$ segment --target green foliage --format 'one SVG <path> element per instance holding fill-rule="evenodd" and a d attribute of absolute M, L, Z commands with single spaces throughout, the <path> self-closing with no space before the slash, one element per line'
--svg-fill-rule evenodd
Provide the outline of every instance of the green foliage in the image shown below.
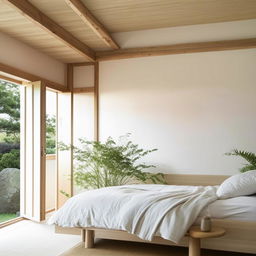
<path fill-rule="evenodd" d="M 19 149 L 13 149 L 11 148 L 19 146 L 20 140 L 20 86 L 6 81 L 0 80 L 0 141 L 5 143 L 0 144 L 2 154 L 0 154 L 0 171 L 5 168 L 20 168 L 20 154 Z M 56 117 L 46 115 L 46 154 L 56 154 Z M 8 145 L 10 149 L 4 151 L 4 147 L 8 147 Z"/>
<path fill-rule="evenodd" d="M 0 166 L 0 171 L 5 168 L 20 168 L 20 154 L 19 149 L 12 149 L 19 147 L 20 137 L 20 90 L 19 85 L 14 84 L 1 80 L 0 81 L 0 126 L 1 142 L 5 143 L 1 143 Z"/>
<path fill-rule="evenodd" d="M 145 183 L 149 182 L 156 183 L 165 183 L 164 176 L 161 172 L 156 174 L 145 171 L 146 169 L 156 167 L 153 165 L 148 165 L 144 163 L 137 163 L 141 158 L 157 150 L 156 149 L 148 150 L 140 149 L 138 145 L 134 144 L 130 141 L 123 143 L 116 143 L 110 136 L 105 143 L 94 141 L 87 141 L 80 138 L 81 148 L 73 147 L 74 157 L 76 162 L 75 167 L 74 177 L 73 177 L 75 184 L 83 188 L 97 188 L 122 185 L 130 183 Z M 62 144 L 59 146 L 63 150 L 68 150 L 72 147 Z"/>
<path fill-rule="evenodd" d="M 228 153 L 226 153 L 226 155 L 231 156 L 237 156 L 241 157 L 247 161 L 248 163 L 243 166 L 245 167 L 240 168 L 239 171 L 243 173 L 244 172 L 252 170 L 256 170 L 256 154 L 253 154 L 255 153 L 239 150 L 235 149 Z"/>
<path fill-rule="evenodd" d="M 46 118 L 46 154 L 55 154 L 56 152 L 56 118 L 55 116 L 51 116 L 47 115 Z"/>
<path fill-rule="evenodd" d="M 19 85 L 14 84 L 0 80 L 0 133 L 5 133 L 4 141 L 6 142 L 13 143 L 18 143 L 19 141 L 20 123 L 20 100 Z"/>
<path fill-rule="evenodd" d="M 15 215 L 17 214 L 12 213 L 0 213 L 0 223 L 13 219 L 19 216 Z"/>
<path fill-rule="evenodd" d="M 62 190 L 60 190 L 60 193 L 69 198 L 71 197 L 71 195 Z"/>
<path fill-rule="evenodd" d="M 19 149 L 20 147 L 20 145 L 18 144 L 13 144 L 15 143 L 9 144 L 11 143 L 7 143 L 3 142 L 5 143 L 0 142 L 0 153 L 3 154 L 8 153 L 13 149 Z"/>
<path fill-rule="evenodd" d="M 18 149 L 12 149 L 9 153 L 1 154 L 0 155 L 0 171 L 6 168 L 20 168 L 20 150 Z"/>

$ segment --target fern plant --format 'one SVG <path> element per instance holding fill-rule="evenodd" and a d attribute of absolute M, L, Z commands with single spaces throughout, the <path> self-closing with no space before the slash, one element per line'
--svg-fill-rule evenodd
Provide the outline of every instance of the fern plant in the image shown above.
<path fill-rule="evenodd" d="M 146 150 L 139 148 L 138 144 L 133 144 L 132 141 L 122 142 L 124 137 L 123 135 L 119 141 L 120 142 L 116 142 L 110 137 L 104 142 L 92 141 L 88 141 L 84 139 L 80 139 L 81 148 L 72 147 L 75 161 L 75 170 L 73 178 L 75 184 L 82 188 L 88 189 L 92 189 L 110 186 L 117 186 L 132 183 L 145 183 L 149 182 L 154 183 L 166 183 L 162 173 L 152 173 L 145 171 L 149 168 L 156 167 L 153 165 L 148 165 L 144 163 L 138 162 L 141 158 L 157 150 L 157 149 Z M 71 149 L 71 146 L 61 144 L 60 146 L 61 150 L 67 150 Z"/>
<path fill-rule="evenodd" d="M 235 149 L 228 153 L 226 153 L 226 155 L 233 156 L 237 156 L 241 157 L 247 161 L 248 163 L 243 166 L 245 167 L 240 168 L 239 171 L 243 173 L 244 172 L 252 170 L 256 170 L 256 154 L 254 154 L 254 153 L 241 150 L 240 150 Z"/>

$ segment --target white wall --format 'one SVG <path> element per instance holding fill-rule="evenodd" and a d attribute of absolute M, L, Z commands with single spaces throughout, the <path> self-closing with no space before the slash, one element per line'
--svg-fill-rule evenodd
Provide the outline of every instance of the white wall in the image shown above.
<path fill-rule="evenodd" d="M 28 72 L 32 74 L 37 75 L 52 81 L 60 83 L 64 85 L 65 83 L 65 65 L 62 63 L 23 43 L 5 34 L 0 32 L 0 62 L 22 70 Z"/>
<path fill-rule="evenodd" d="M 74 82 L 74 88 L 89 87 L 93 87 L 94 85 L 94 66 L 90 65 L 91 66 L 75 66 L 74 69 L 74 79 L 73 84 Z"/>
<path fill-rule="evenodd" d="M 256 121 L 255 117 L 256 109 L 255 97 L 256 93 L 256 49 L 245 50 L 214 52 L 151 57 L 104 62 L 100 63 L 100 138 L 104 140 L 109 136 L 117 137 L 131 131 L 133 141 L 146 148 L 158 148 L 158 152 L 152 154 L 146 161 L 158 165 L 157 171 L 168 173 L 174 172 L 182 173 L 221 174 L 235 174 L 243 161 L 223 155 L 234 148 L 256 151 Z"/>
<path fill-rule="evenodd" d="M 248 50 L 230 51 L 164 56 L 101 62 L 100 67 L 100 136 L 103 140 L 110 136 L 117 137 L 131 131 L 133 140 L 146 148 L 158 148 L 158 152 L 154 153 L 146 160 L 158 166 L 157 170 L 164 172 L 219 174 L 235 174 L 243 161 L 223 155 L 234 148 L 256 151 L 255 136 L 256 127 L 255 114 L 256 104 L 254 98 L 256 91 L 256 74 L 255 70 L 256 62 L 256 49 Z M 112 34 L 122 48 L 163 45 L 179 43 L 221 40 L 227 40 L 256 37 L 256 19 L 250 20 L 149 30 L 117 33 Z M 80 95 L 74 96 L 74 138 L 76 142 L 79 137 L 92 138 L 93 127 L 89 124 L 93 122 L 93 101 L 88 96 Z M 93 74 L 92 67 L 76 67 L 74 73 L 74 87 L 92 86 L 93 80 Z"/>
<path fill-rule="evenodd" d="M 82 138 L 88 140 L 94 140 L 94 93 L 75 93 L 73 97 L 73 142 L 76 147 L 81 147 L 80 139 Z M 74 88 L 89 87 L 94 87 L 94 66 L 78 66 L 74 68 Z M 76 186 L 74 186 L 74 195 L 82 191 L 82 190 Z M 74 165 L 76 168 L 76 163 L 74 160 Z"/>
<path fill-rule="evenodd" d="M 73 140 L 75 146 L 80 146 L 79 138 L 84 138 L 88 140 L 94 140 L 94 93 L 75 93 L 73 97 Z M 74 68 L 74 88 L 89 87 L 94 87 L 94 66 L 79 66 Z"/>

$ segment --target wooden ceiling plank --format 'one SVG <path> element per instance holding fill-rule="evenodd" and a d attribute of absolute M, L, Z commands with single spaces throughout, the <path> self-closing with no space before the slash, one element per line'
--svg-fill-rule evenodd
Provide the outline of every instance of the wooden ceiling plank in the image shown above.
<path fill-rule="evenodd" d="M 96 16 L 100 18 L 112 33 L 162 28 L 193 25 L 226 22 L 240 20 L 256 19 L 256 0 L 202 0 L 198 1 L 194 0 L 189 1 L 187 0 L 112 0 L 82 0 L 86 5 Z"/>
<path fill-rule="evenodd" d="M 176 54 L 180 54 L 202 52 L 217 51 L 232 50 L 245 49 L 256 48 L 256 38 L 251 38 L 247 39 L 232 40 L 218 41 L 208 42 L 188 43 L 163 46 L 149 47 L 131 48 L 109 51 L 96 52 L 96 57 L 97 61 L 101 61 L 123 59 L 134 58 L 151 56 L 155 56 Z"/>
<path fill-rule="evenodd" d="M 26 0 L 20 1 L 22 0 L 4 0 L 4 1 L 16 9 L 24 16 L 30 19 L 30 20 L 38 25 L 49 33 L 50 33 L 59 39 L 60 39 L 67 45 L 81 54 L 87 58 L 91 61 L 95 61 L 95 52 L 91 49 L 85 44 L 80 41 L 67 31 L 47 16 L 44 14 L 38 9 L 36 7 Z"/>
<path fill-rule="evenodd" d="M 81 0 L 66 0 L 66 2 L 72 9 L 82 20 L 84 22 L 103 40 L 106 44 L 107 45 L 113 49 L 117 49 L 121 48 L 119 46 L 111 36 L 110 34 L 104 26 L 104 25 L 100 23 L 83 3 Z"/>

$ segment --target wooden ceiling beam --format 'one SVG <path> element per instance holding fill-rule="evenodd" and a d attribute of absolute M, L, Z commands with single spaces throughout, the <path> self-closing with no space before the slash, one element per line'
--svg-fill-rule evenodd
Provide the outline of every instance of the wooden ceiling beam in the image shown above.
<path fill-rule="evenodd" d="M 249 39 L 230 40 L 220 41 L 207 42 L 189 43 L 179 44 L 164 46 L 149 47 L 131 48 L 117 50 L 111 51 L 102 51 L 96 52 L 96 57 L 97 61 L 102 61 L 133 58 L 152 56 L 168 55 L 177 54 L 193 53 L 202 52 L 219 51 L 230 50 L 245 49 L 256 48 L 256 38 L 251 38 Z"/>
<path fill-rule="evenodd" d="M 16 84 L 20 84 L 21 86 L 22 82 L 23 81 L 15 79 L 7 76 L 3 75 L 0 74 L 0 81 L 1 79 L 7 81 L 7 82 L 11 82 Z"/>
<path fill-rule="evenodd" d="M 99 22 L 87 8 L 83 3 L 81 0 L 66 0 L 66 2 L 72 9 L 82 20 L 85 23 L 103 40 L 106 44 L 107 45 L 113 49 L 117 49 L 121 48 L 119 46 L 111 36 L 107 30 L 104 26 L 104 25 Z"/>
<path fill-rule="evenodd" d="M 73 67 L 86 66 L 90 66 L 95 65 L 95 62 L 81 62 L 79 63 L 72 63 Z"/>
<path fill-rule="evenodd" d="M 28 18 L 33 22 L 38 25 L 49 33 L 61 40 L 68 46 L 75 50 L 87 58 L 91 61 L 95 61 L 95 52 L 87 46 L 87 45 L 80 41 L 67 31 L 43 13 L 28 1 L 26 0 L 3 0 L 7 3 L 16 9 L 24 16 Z"/>
<path fill-rule="evenodd" d="M 25 80 L 32 81 L 41 81 L 45 82 L 47 87 L 51 88 L 51 89 L 63 92 L 67 92 L 68 90 L 64 85 L 54 82 L 36 75 L 34 75 L 25 71 L 18 69 L 2 63 L 0 63 L 0 71 L 20 78 Z"/>
<path fill-rule="evenodd" d="M 94 89 L 96 88 L 92 87 L 82 87 L 78 88 L 73 88 L 73 93 L 90 93 L 94 92 Z"/>

